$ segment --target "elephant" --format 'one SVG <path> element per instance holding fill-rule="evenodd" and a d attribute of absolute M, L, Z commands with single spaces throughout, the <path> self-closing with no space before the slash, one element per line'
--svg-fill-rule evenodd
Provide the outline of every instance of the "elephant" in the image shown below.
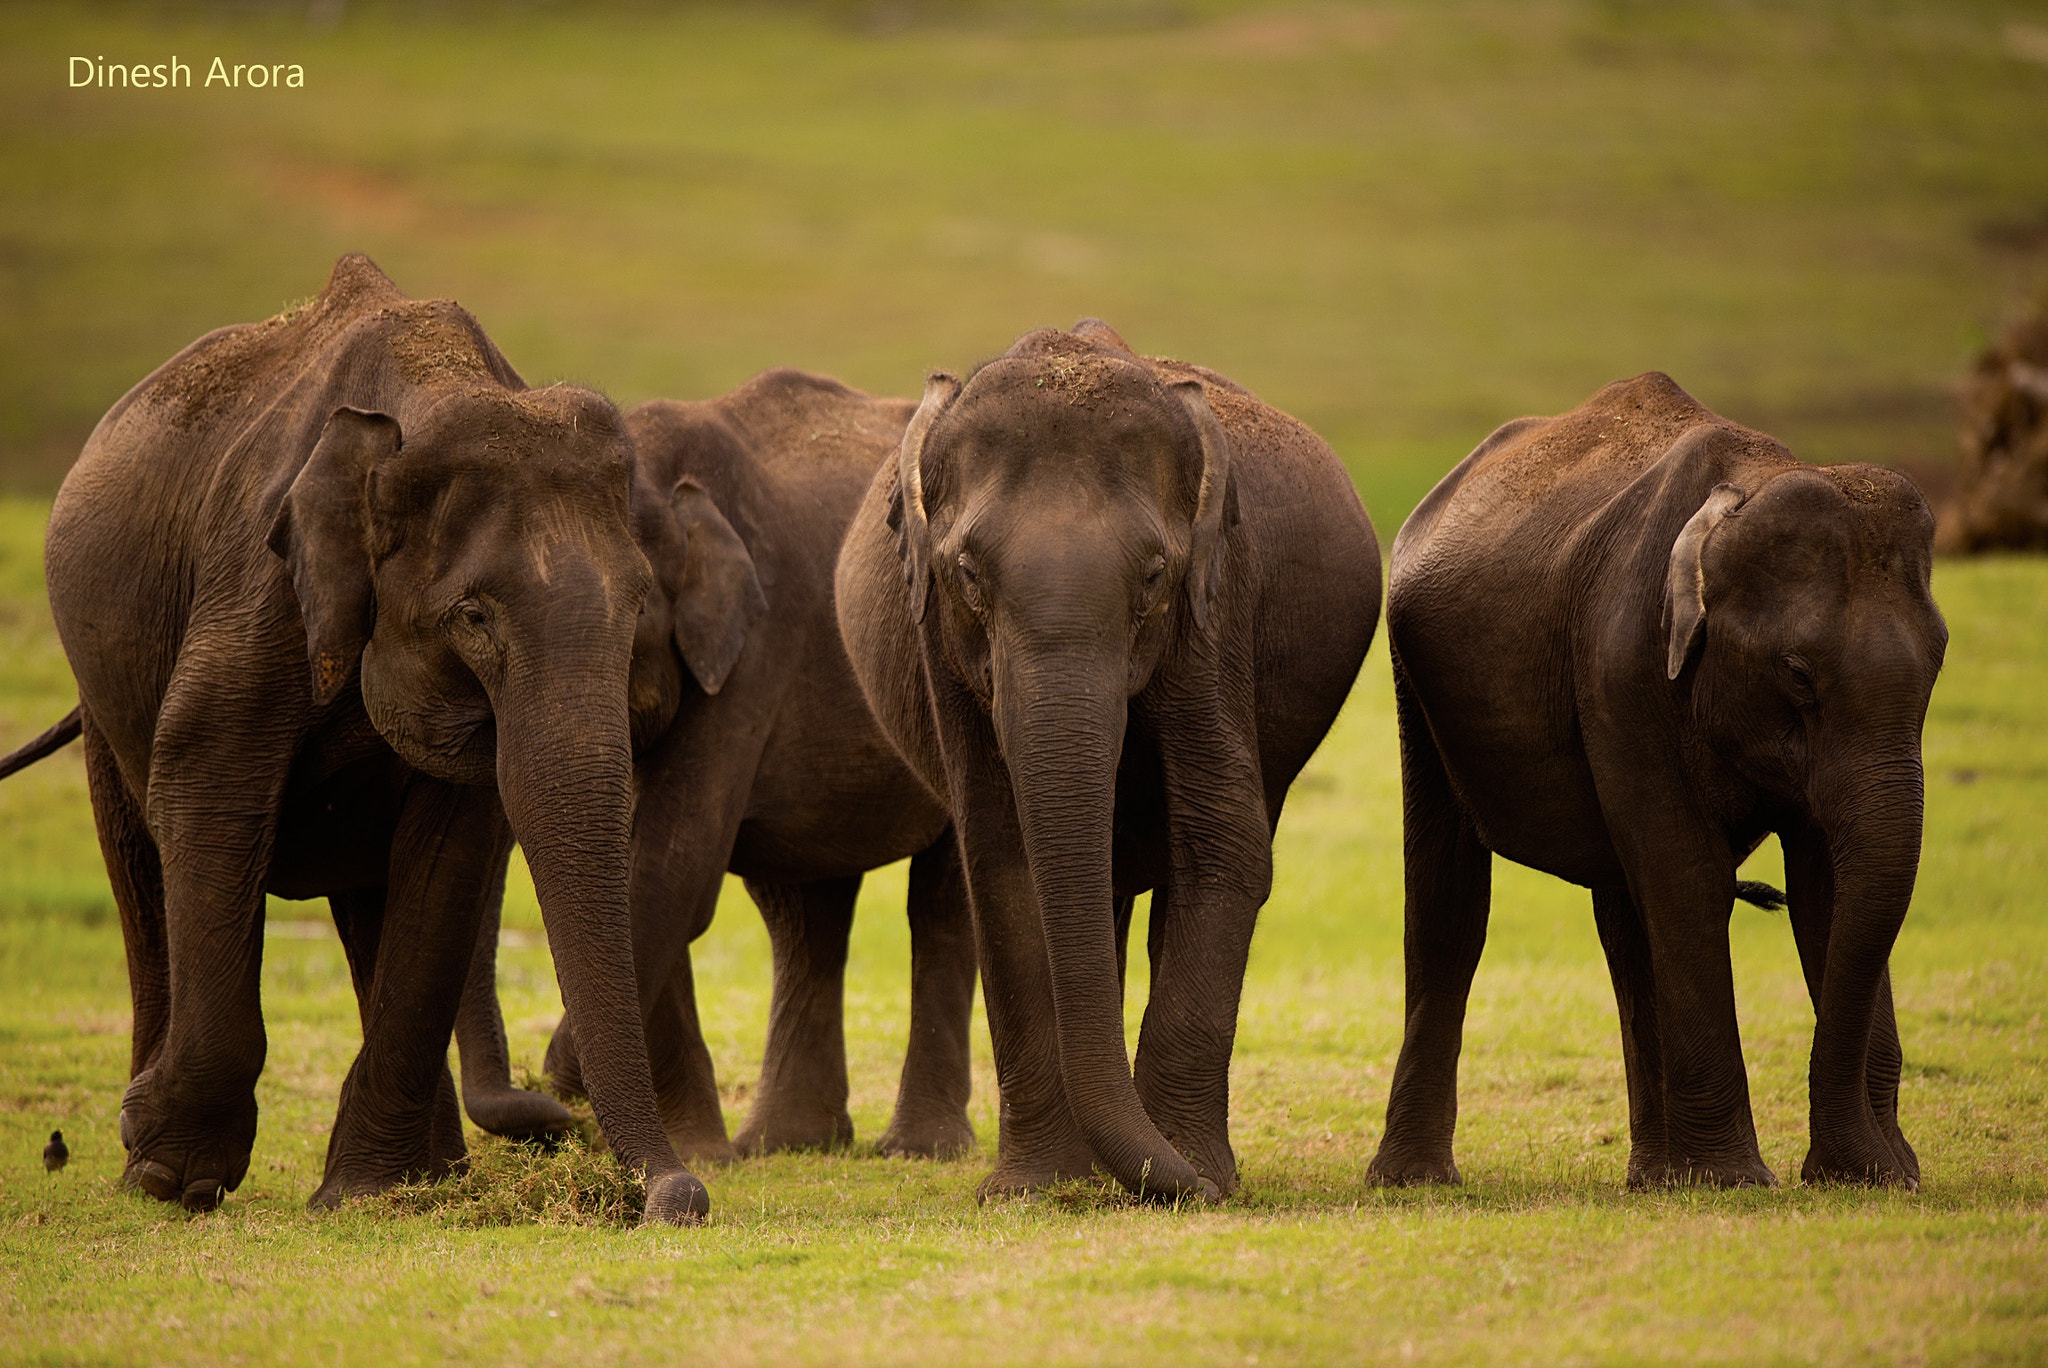
<path fill-rule="evenodd" d="M 1879 466 L 1806 466 L 1775 440 L 1716 416 L 1660 373 L 1610 384 L 1573 412 L 1505 424 L 1444 478 L 1407 519 L 1392 547 L 1388 610 L 1404 791 L 1406 1021 L 1381 1143 L 1368 1174 L 1383 1183 L 1455 1182 L 1456 1067 L 1466 1001 L 1485 935 L 1493 854 L 1587 887 L 1617 999 L 1630 1114 L 1629 1184 L 1774 1185 L 1755 1134 L 1734 1004 L 1727 931 L 1734 898 L 1765 899 L 1771 891 L 1736 884 L 1738 865 L 1771 832 L 1783 844 L 1793 936 L 1817 1016 L 1809 1075 L 1810 1141 L 1803 1178 L 1917 1185 L 1919 1165 L 1896 1120 L 1901 1059 L 1887 963 L 1915 884 L 1922 825 L 1921 729 L 1947 640 L 1929 585 L 1933 519 L 1912 482 Z"/>
<path fill-rule="evenodd" d="M 689 943 L 709 926 L 725 872 L 740 874 L 761 910 L 773 944 L 774 982 L 766 1056 L 738 1151 L 840 1146 L 852 1140 L 841 1004 L 849 932 L 862 872 L 910 855 L 911 1040 L 894 1116 L 878 1147 L 886 1154 L 949 1155 L 970 1148 L 968 1038 L 975 970 L 971 925 L 946 811 L 876 730 L 841 644 L 831 596 L 837 547 L 877 467 L 895 450 L 914 407 L 794 370 L 769 370 L 713 401 L 645 403 L 625 416 L 636 450 L 635 533 L 656 574 L 637 625 L 630 691 L 639 801 L 632 837 L 631 901 L 638 979 L 659 1103 L 670 1140 L 687 1160 L 732 1158 L 711 1060 L 698 1023 Z M 457 1025 L 466 1102 L 473 1070 L 495 1090 L 510 1086 L 489 939 L 483 937 Z M 556 1088 L 581 1091 L 581 1015 L 572 1008 L 558 1027 L 544 1066 Z"/>
<path fill-rule="evenodd" d="M 450 302 L 410 300 L 366 257 L 343 256 L 316 298 L 268 321 L 209 332 L 137 385 L 101 420 L 55 498 L 45 550 L 51 609 L 78 686 L 90 795 L 127 947 L 134 1011 L 131 1074 L 120 1111 L 128 1185 L 194 1210 L 211 1209 L 244 1178 L 258 1123 L 254 1087 L 267 1051 L 258 987 L 266 894 L 329 898 L 359 999 L 364 1043 L 344 1082 L 315 1206 L 447 1171 L 464 1157 L 446 1046 L 494 874 L 516 837 L 528 853 L 566 999 L 587 1023 L 584 1067 L 594 1108 L 621 1160 L 645 1174 L 647 1222 L 690 1222 L 708 1212 L 706 1189 L 675 1156 L 660 1126 L 633 985 L 627 887 L 632 791 L 627 682 L 638 611 L 653 577 L 629 527 L 633 452 L 621 415 L 602 395 L 567 385 L 529 390 L 469 314 Z"/>
<path fill-rule="evenodd" d="M 883 730 L 929 787 L 946 796 L 963 858 L 1001 1096 L 997 1161 L 981 1195 L 1017 1193 L 1102 1168 L 1128 1190 L 1155 1199 L 1215 1200 L 1235 1190 L 1239 1173 L 1228 1135 L 1229 1068 L 1250 937 L 1271 885 L 1272 837 L 1287 791 L 1347 698 L 1378 623 L 1380 560 L 1373 528 L 1342 464 L 1313 432 L 1210 369 L 1137 355 L 1108 325 L 1091 318 L 1070 331 L 1036 330 L 966 377 L 932 373 L 895 459 L 879 471 L 847 535 L 836 575 L 839 624 L 863 692 Z M 1133 1072 L 1122 1025 L 1123 964 L 1135 894 L 1154 890 L 1147 949 L 1153 975 Z"/>

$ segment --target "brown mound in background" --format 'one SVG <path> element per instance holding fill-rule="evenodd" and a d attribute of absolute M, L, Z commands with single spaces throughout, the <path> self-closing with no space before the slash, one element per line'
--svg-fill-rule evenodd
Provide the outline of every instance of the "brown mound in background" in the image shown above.
<path fill-rule="evenodd" d="M 1960 456 L 1955 496 L 1940 510 L 1936 547 L 1938 551 L 1964 553 L 2001 549 L 2048 550 L 2048 294 L 1981 357 L 1961 391 Z"/>

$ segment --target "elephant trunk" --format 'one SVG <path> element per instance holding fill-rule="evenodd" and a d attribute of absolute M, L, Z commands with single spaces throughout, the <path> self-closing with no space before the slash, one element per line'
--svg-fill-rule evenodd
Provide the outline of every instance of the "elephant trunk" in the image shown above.
<path fill-rule="evenodd" d="M 549 668 L 529 670 L 525 689 L 510 679 L 497 704 L 499 788 L 511 827 L 527 856 L 568 1014 L 575 1020 L 585 1089 L 609 1144 L 623 1162 L 647 1175 L 647 1222 L 700 1220 L 708 1211 L 708 1195 L 676 1157 L 659 1120 L 651 1079 L 629 930 L 628 867 L 633 794 L 624 661 L 616 673 L 592 669 L 587 675 L 614 685 L 589 687 L 554 683 L 575 676 L 556 659 Z"/>
<path fill-rule="evenodd" d="M 1028 651 L 1029 659 L 1009 670 L 999 668 L 993 721 L 1012 782 L 1026 857 L 1041 918 L 1054 1002 L 1059 1056 L 1069 1108 L 1099 1162 L 1128 1190 L 1157 1196 L 1218 1195 L 1147 1117 L 1137 1094 L 1126 1048 L 1112 899 L 1112 841 L 1116 778 L 1127 716 L 1126 663 L 1097 650 Z"/>
<path fill-rule="evenodd" d="M 1891 952 L 1913 894 L 1922 840 L 1924 781 L 1917 743 L 1902 757 L 1863 767 L 1834 786 L 1837 799 L 1819 809 L 1832 869 L 1833 900 L 1809 1078 L 1811 1125 L 1817 1151 L 1809 1163 L 1809 1177 L 1888 1182 L 1905 1177 L 1873 1114 L 1868 1077 L 1873 1031 Z"/>

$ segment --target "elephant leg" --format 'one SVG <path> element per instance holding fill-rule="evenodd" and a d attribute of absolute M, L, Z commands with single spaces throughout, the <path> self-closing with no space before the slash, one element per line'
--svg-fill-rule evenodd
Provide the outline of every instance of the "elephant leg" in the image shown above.
<path fill-rule="evenodd" d="M 958 844 L 950 828 L 935 845 L 913 858 L 909 878 L 908 914 L 911 944 L 911 998 L 909 1040 L 893 1116 L 876 1148 L 884 1155 L 948 1158 L 971 1151 L 976 1140 L 966 1110 L 971 1091 L 970 1030 L 976 972 L 972 920 Z"/>
<path fill-rule="evenodd" d="M 1781 839 L 1786 863 L 1789 914 L 1804 976 L 1817 1015 L 1820 1008 L 1834 904 L 1833 867 L 1823 837 L 1815 830 L 1787 832 Z M 1921 1175 L 1916 1153 L 1899 1126 L 1898 1091 L 1903 1069 L 1903 1056 L 1897 1026 L 1888 967 L 1879 982 L 1871 1030 L 1866 1073 L 1870 1103 L 1880 1132 L 1909 1183 L 1917 1184 Z"/>
<path fill-rule="evenodd" d="M 1626 1076 L 1631 1147 L 1626 1180 L 1630 1188 L 1641 1188 L 1669 1181 L 1668 1131 L 1664 1114 L 1664 1082 L 1656 1012 L 1655 985 L 1646 930 L 1625 886 L 1594 888 L 1592 898 L 1596 923 L 1616 996 Z"/>
<path fill-rule="evenodd" d="M 367 1038 L 378 954 L 381 943 L 387 896 L 385 888 L 378 888 L 330 894 L 330 907 L 346 956 L 359 1008 L 359 1023 Z M 467 1157 L 453 1091 L 437 1083 L 429 1146 L 436 1166 L 449 1169 Z"/>
<path fill-rule="evenodd" d="M 573 1118 L 559 1102 L 544 1094 L 511 1086 L 509 1052 L 497 990 L 496 965 L 506 868 L 500 863 L 485 898 L 475 946 L 456 1019 L 455 1033 L 461 1070 L 461 1093 L 464 1111 L 481 1130 L 498 1135 L 521 1138 L 557 1136 L 573 1128 Z"/>
<path fill-rule="evenodd" d="M 1154 890 L 1148 933 L 1152 979 L 1135 1062 L 1135 1084 L 1148 1116 L 1168 1140 L 1226 1197 L 1237 1188 L 1237 1167 L 1228 1134 L 1229 1072 L 1242 985 L 1259 904 L 1248 899 L 1219 901 L 1206 908 L 1189 908 L 1178 879 L 1171 878 Z"/>
<path fill-rule="evenodd" d="M 1452 1150 L 1457 1111 L 1457 1071 L 1470 986 L 1485 942 L 1490 900 L 1491 856 L 1453 792 L 1426 720 L 1396 663 L 1395 683 L 1403 784 L 1405 1020 L 1404 1035 L 1393 1078 L 1382 1141 L 1367 1171 L 1371 1182 L 1398 1185 L 1461 1181 Z"/>
<path fill-rule="evenodd" d="M 363 1005 L 363 1045 L 343 1084 L 322 1183 L 310 1199 L 314 1206 L 334 1206 L 348 1197 L 375 1192 L 412 1177 L 440 1177 L 462 1159 L 462 1140 L 446 1055 L 461 997 L 450 989 L 468 979 L 485 902 L 510 847 L 510 831 L 493 791 L 415 778 L 404 796 L 393 844 L 371 974 L 356 968 L 369 948 L 349 904 L 352 972 L 368 995 Z"/>
<path fill-rule="evenodd" d="M 123 1093 L 120 1130 L 128 1155 L 124 1183 L 192 1210 L 210 1210 L 245 1177 L 257 1127 L 255 1086 L 268 1052 L 260 1001 L 265 890 L 297 719 L 272 705 L 261 665 L 251 663 L 241 692 L 219 692 L 187 678 L 173 678 L 154 738 L 146 812 L 148 831 L 161 860 L 166 997 L 160 1041 Z M 146 869 L 137 896 L 137 949 L 151 956 Z M 231 655 L 230 644 L 196 637 L 187 640 L 188 655 L 212 661 Z"/>
<path fill-rule="evenodd" d="M 646 1019 L 654 1088 L 665 1131 L 680 1158 L 725 1163 L 736 1157 L 735 1147 L 727 1135 L 713 1062 L 703 1037 L 694 992 L 693 964 L 686 948 L 676 961 L 669 982 Z"/>
<path fill-rule="evenodd" d="M 1776 1186 L 1776 1177 L 1762 1160 L 1754 1126 L 1736 1013 L 1728 937 L 1734 865 L 1732 852 L 1683 805 L 1651 794 L 1630 794 L 1618 804 L 1602 794 L 1603 807 L 1629 816 L 1609 823 L 1646 933 L 1663 1083 L 1668 1182 L 1724 1186 Z"/>
<path fill-rule="evenodd" d="M 856 877 L 790 885 L 749 879 L 746 885 L 766 923 L 773 948 L 774 978 L 766 1051 L 753 1105 L 735 1141 L 742 1153 L 757 1154 L 786 1149 L 830 1149 L 845 1146 L 853 1140 L 843 1033 L 843 984 L 849 937 L 860 878 Z"/>
<path fill-rule="evenodd" d="M 169 1018 L 169 953 L 165 919 L 163 874 L 159 855 L 142 813 L 129 790 L 107 741 L 88 713 L 83 716 L 83 742 L 89 791 L 100 845 L 123 931 L 133 1010 L 130 1079 L 150 1068 L 162 1046 Z"/>

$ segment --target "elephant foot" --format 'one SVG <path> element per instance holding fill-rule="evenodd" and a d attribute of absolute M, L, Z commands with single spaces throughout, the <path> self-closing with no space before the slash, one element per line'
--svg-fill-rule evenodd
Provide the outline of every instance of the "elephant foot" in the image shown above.
<path fill-rule="evenodd" d="M 1816 1136 L 1801 1167 L 1801 1181 L 1808 1184 L 1855 1184 L 1896 1187 L 1915 1192 L 1919 1186 L 1918 1163 L 1909 1146 L 1905 1146 L 1905 1156 L 1898 1155 L 1887 1145 L 1873 1144 L 1855 1145 L 1831 1143 Z M 1912 1159 L 1910 1169 L 1905 1161 L 1908 1156 Z"/>
<path fill-rule="evenodd" d="M 456 1160 L 431 1160 L 400 1167 L 367 1168 L 353 1165 L 331 1170 L 308 1200 L 308 1208 L 316 1210 L 333 1210 L 349 1200 L 374 1196 L 405 1183 L 422 1181 L 436 1182 L 465 1170 L 468 1162 L 466 1155 Z"/>
<path fill-rule="evenodd" d="M 948 1114 L 928 1116 L 905 1116 L 899 1111 L 876 1144 L 877 1153 L 886 1157 L 919 1158 L 942 1160 L 960 1157 L 973 1151 L 976 1145 L 975 1133 L 962 1108 Z"/>
<path fill-rule="evenodd" d="M 640 1224 L 644 1226 L 656 1225 L 691 1226 L 707 1221 L 711 1210 L 708 1190 L 691 1172 L 678 1168 L 651 1178 L 647 1182 L 647 1197 Z"/>
<path fill-rule="evenodd" d="M 253 1095 L 235 1105 L 194 1120 L 174 1113 L 157 1101 L 149 1079 L 139 1077 L 129 1088 L 120 1113 L 120 1134 L 128 1153 L 123 1176 L 123 1186 L 196 1213 L 213 1210 L 239 1186 L 247 1172 L 256 1126 L 256 1105 Z"/>
<path fill-rule="evenodd" d="M 471 1121 L 487 1133 L 518 1139 L 548 1139 L 558 1137 L 574 1129 L 574 1118 L 559 1101 L 543 1093 L 508 1087 L 487 1090 L 464 1090 L 463 1106 Z"/>
<path fill-rule="evenodd" d="M 741 1153 L 721 1128 L 714 1134 L 695 1130 L 686 1132 L 670 1131 L 667 1136 L 677 1156 L 686 1163 L 726 1165 L 736 1161 Z"/>
<path fill-rule="evenodd" d="M 833 1111 L 801 1110 L 774 1106 L 763 1099 L 756 1103 L 733 1143 L 741 1154 L 753 1156 L 788 1150 L 837 1150 L 850 1146 L 854 1139 L 854 1129 L 849 1115 L 843 1107 Z"/>
<path fill-rule="evenodd" d="M 999 1154 L 996 1168 L 976 1187 L 977 1202 L 1029 1196 L 1050 1185 L 1073 1180 L 1093 1178 L 1095 1171 L 1093 1152 L 1082 1143 L 1056 1152 Z"/>
<path fill-rule="evenodd" d="M 1434 1185 L 1462 1185 L 1462 1176 L 1447 1147 L 1441 1153 L 1432 1155 L 1409 1153 L 1392 1150 L 1384 1143 L 1368 1166 L 1367 1181 L 1374 1186 L 1403 1187 Z"/>
<path fill-rule="evenodd" d="M 1921 1174 L 1920 1164 L 1914 1149 L 1903 1134 L 1897 1122 L 1895 1111 L 1879 1113 L 1879 1128 L 1899 1170 L 1907 1179 L 1906 1186 L 1908 1190 L 1917 1190 Z"/>
<path fill-rule="evenodd" d="M 1756 1154 L 1720 1159 L 1684 1158 L 1667 1166 L 1657 1185 L 1669 1187 L 1682 1186 L 1716 1187 L 1729 1189 L 1751 1187 L 1775 1188 L 1780 1185 L 1777 1176 Z"/>
<path fill-rule="evenodd" d="M 1208 1200 L 1220 1200 L 1235 1193 L 1239 1183 L 1238 1172 L 1233 1151 L 1225 1134 L 1212 1133 L 1189 1138 L 1179 1131 L 1161 1126 L 1162 1134 L 1189 1163 L 1200 1177 Z"/>

